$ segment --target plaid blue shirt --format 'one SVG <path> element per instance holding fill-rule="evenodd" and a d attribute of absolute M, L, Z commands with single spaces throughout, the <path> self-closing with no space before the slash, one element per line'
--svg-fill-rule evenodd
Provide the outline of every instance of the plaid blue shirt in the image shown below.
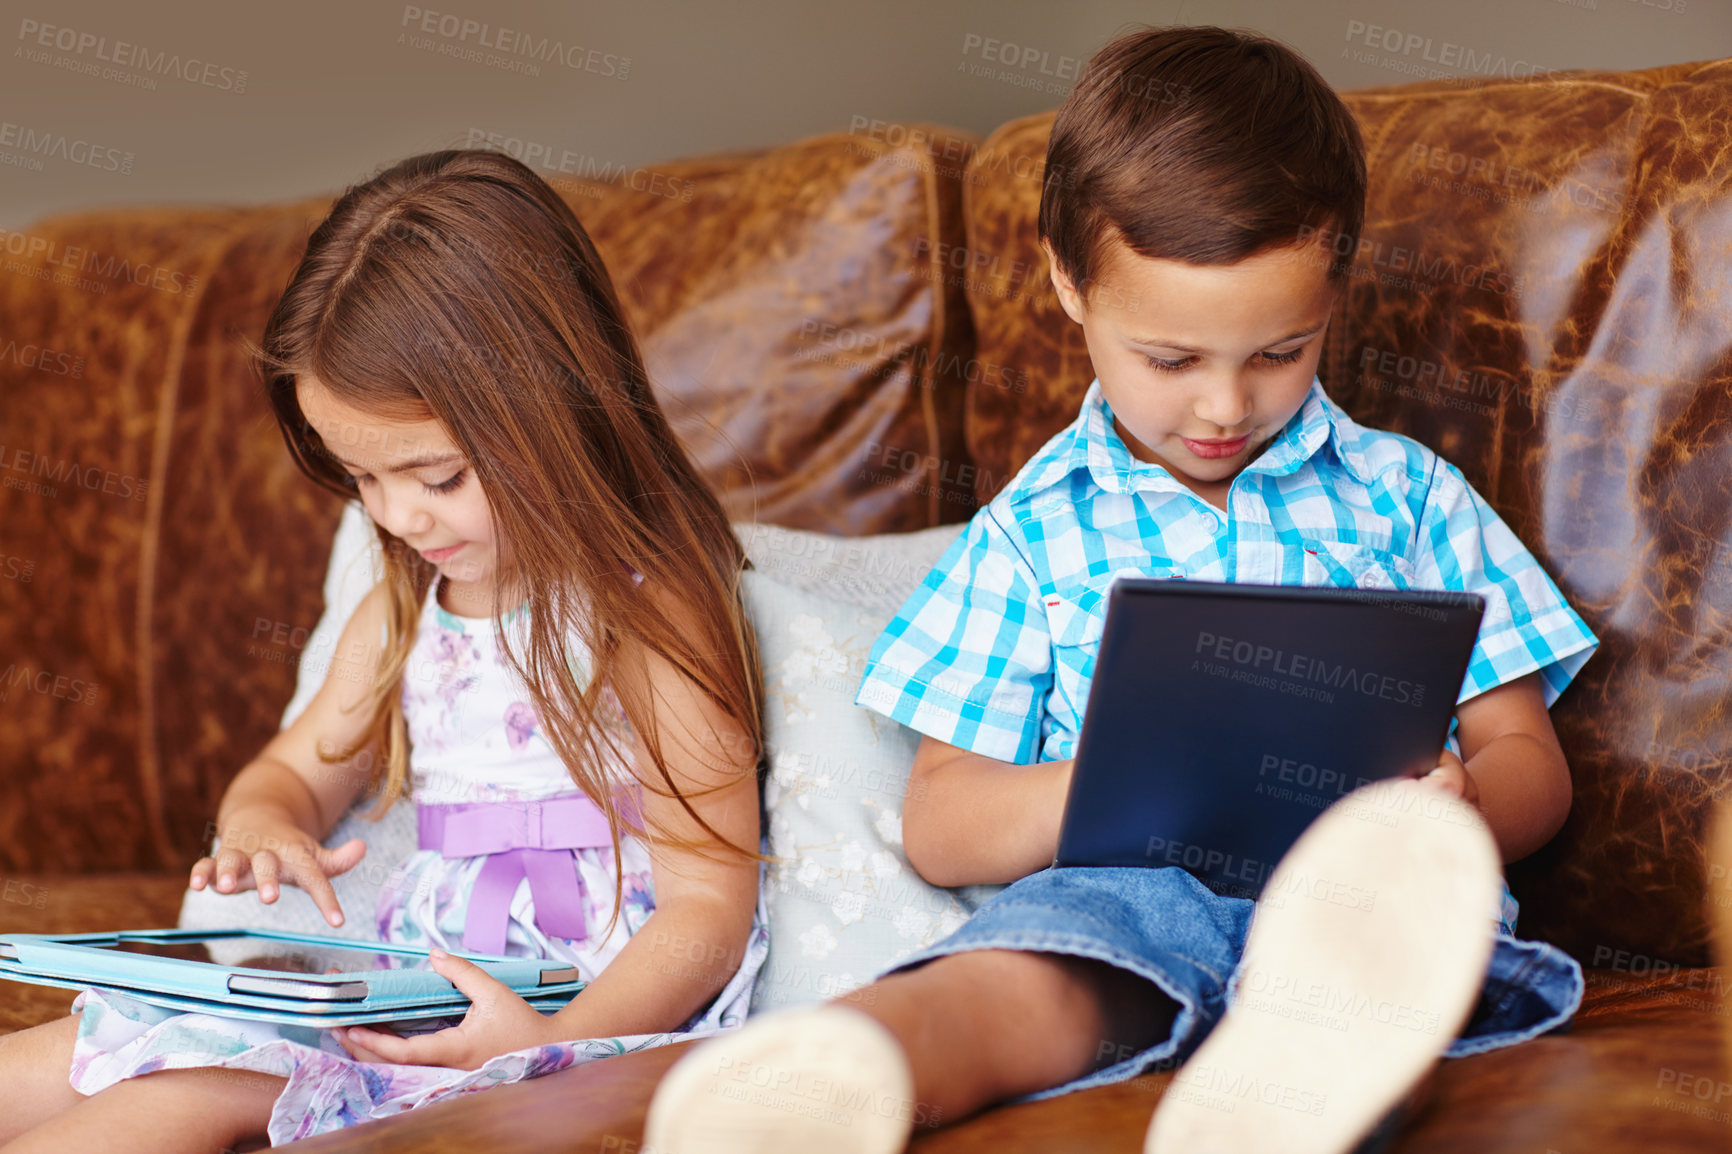
<path fill-rule="evenodd" d="M 1487 608 L 1458 701 L 1539 670 L 1548 707 L 1590 656 L 1598 642 L 1530 553 L 1454 467 L 1409 437 L 1361 427 L 1328 399 L 1317 381 L 1291 422 L 1231 483 L 1228 515 L 1197 497 L 1162 467 L 1135 459 L 1117 434 L 1097 380 L 1088 390 L 1076 421 L 1046 444 L 962 532 L 880 635 L 871 652 L 855 702 L 942 741 L 998 760 L 1022 764 L 1073 757 L 1102 633 L 1108 585 L 1121 574 L 1227 582 L 1468 591 L 1484 596 Z"/>

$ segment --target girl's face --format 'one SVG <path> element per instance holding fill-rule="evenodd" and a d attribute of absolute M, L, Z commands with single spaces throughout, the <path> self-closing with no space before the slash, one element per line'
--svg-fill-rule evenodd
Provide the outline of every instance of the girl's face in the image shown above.
<path fill-rule="evenodd" d="M 300 409 L 337 463 L 355 479 L 358 494 L 372 520 L 436 565 L 457 593 L 483 594 L 489 589 L 499 559 L 491 512 L 471 466 L 436 419 L 411 422 L 395 421 L 354 407 L 337 398 L 315 378 L 305 372 L 297 377 L 296 388 Z"/>

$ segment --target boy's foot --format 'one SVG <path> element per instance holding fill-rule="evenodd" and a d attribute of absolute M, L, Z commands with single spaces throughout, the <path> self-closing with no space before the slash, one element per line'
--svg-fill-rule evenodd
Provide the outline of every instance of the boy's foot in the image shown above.
<path fill-rule="evenodd" d="M 872 1017 L 859 1010 L 828 1004 L 773 1012 L 752 1019 L 739 1029 L 702 1043 L 674 1064 L 659 1083 L 648 1111 L 644 1144 L 646 1154 L 895 1154 L 905 1149 L 913 1124 L 914 1086 L 908 1060 L 894 1034 Z"/>
<path fill-rule="evenodd" d="M 1430 787 L 1401 779 L 1363 787 L 1325 811 L 1282 859 L 1259 900 L 1240 965 L 1234 1002 L 1220 1023 L 1175 1076 L 1153 1117 L 1144 1154 L 1341 1154 L 1354 1148 L 1422 1077 L 1458 1033 L 1476 1002 L 1493 948 L 1492 917 L 1500 885 L 1500 857 L 1490 832 L 1474 807 Z"/>

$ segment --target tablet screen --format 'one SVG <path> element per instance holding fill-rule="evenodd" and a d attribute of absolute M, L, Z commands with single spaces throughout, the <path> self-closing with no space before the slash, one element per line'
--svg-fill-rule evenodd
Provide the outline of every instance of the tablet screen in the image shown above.
<path fill-rule="evenodd" d="M 430 969 L 430 961 L 425 955 L 388 953 L 357 947 L 315 945 L 244 934 L 218 935 L 206 940 L 121 939 L 116 943 L 106 943 L 101 947 L 131 953 L 224 965 L 305 974 L 324 974 L 396 969 Z"/>

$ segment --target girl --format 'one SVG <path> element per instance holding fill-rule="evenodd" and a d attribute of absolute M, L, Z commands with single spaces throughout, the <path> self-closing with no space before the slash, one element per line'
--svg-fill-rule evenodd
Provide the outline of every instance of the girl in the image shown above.
<path fill-rule="evenodd" d="M 759 847 L 760 670 L 737 590 L 744 557 L 725 516 L 665 422 L 599 256 L 567 205 L 524 165 L 495 152 L 448 151 L 411 158 L 345 194 L 315 233 L 256 350 L 281 433 L 312 480 L 365 503 L 385 550 L 385 577 L 350 618 L 317 697 L 229 786 L 219 810 L 220 849 L 193 865 L 189 884 L 229 893 L 254 886 L 271 903 L 285 882 L 305 888 L 333 926 L 344 922 L 329 878 L 355 866 L 366 850 L 359 838 L 331 850 L 320 843 L 364 789 L 378 792 L 377 818 L 408 789 L 417 803 L 421 845 L 383 887 L 375 917 L 384 940 L 569 960 L 591 984 L 548 1018 L 470 963 L 435 950 L 432 964 L 474 1003 L 460 1025 L 408 1038 L 372 1029 L 314 1031 L 156 1009 L 113 993 L 84 991 L 69 1018 L 0 1039 L 4 1152 L 125 1149 L 210 1151 L 267 1138 L 273 1145 L 602 1056 L 738 1025 L 767 949 Z M 494 839 L 484 854 L 452 833 L 480 822 Z"/>

